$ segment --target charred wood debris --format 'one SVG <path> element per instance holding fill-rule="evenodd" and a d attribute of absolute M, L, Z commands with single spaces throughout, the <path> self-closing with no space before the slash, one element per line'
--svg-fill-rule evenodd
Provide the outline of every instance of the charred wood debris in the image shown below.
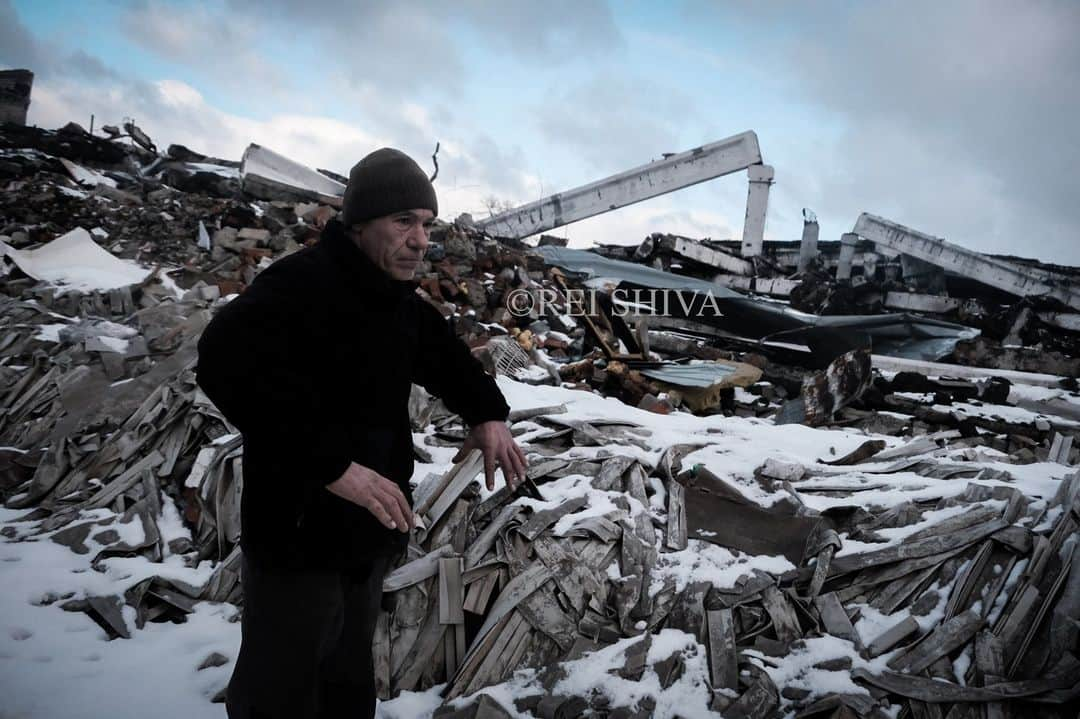
<path fill-rule="evenodd" d="M 836 330 L 840 343 L 757 335 L 714 318 L 628 317 L 614 304 L 570 312 L 583 278 L 523 243 L 485 236 L 464 218 L 437 226 L 417 291 L 443 313 L 491 371 L 533 384 L 576 388 L 660 414 L 727 415 L 820 427 L 865 432 L 867 440 L 853 452 L 804 464 L 773 459 L 745 469 L 749 484 L 780 499 L 766 506 L 687 456 L 723 439 L 723 426 L 665 446 L 652 443 L 650 427 L 618 419 L 577 419 L 565 405 L 515 409 L 510 425 L 532 459 L 528 482 L 515 491 L 480 492 L 475 453 L 447 473 L 421 478 L 414 492 L 423 527 L 387 580 L 375 651 L 378 688 L 383 698 L 444 683 L 441 716 L 507 716 L 508 707 L 483 690 L 516 677 L 525 685 L 510 710 L 540 717 L 652 715 L 651 698 L 622 706 L 600 687 L 573 695 L 564 688 L 576 662 L 598 651 L 613 653 L 612 678 L 704 687 L 725 717 L 936 717 L 1077 716 L 1080 615 L 1080 473 L 1071 471 L 1078 457 L 1080 334 L 1075 306 L 1044 296 L 1019 297 L 858 238 L 818 244 L 814 217 L 807 213 L 803 242 L 767 242 L 761 256 L 740 260 L 737 243 L 654 234 L 638 245 L 597 247 L 595 255 L 731 288 L 746 302 L 798 309 L 815 316 L 874 315 L 894 310 L 969 329 L 933 362 L 874 355 L 858 330 Z M 2 530 L 5 542 L 56 541 L 87 557 L 91 569 L 115 555 L 215 563 L 205 587 L 156 576 L 131 586 L 123 596 L 58 596 L 41 600 L 87 614 L 114 638 L 125 638 L 148 622 L 182 622 L 198 601 L 239 602 L 241 438 L 194 384 L 195 342 L 214 311 L 274 260 L 312 242 L 336 212 L 333 173 L 304 170 L 328 181 L 294 181 L 298 173 L 260 173 L 263 148 L 250 148 L 242 165 L 173 145 L 162 151 L 133 122 L 92 135 L 74 124 L 53 132 L 9 124 L 0 129 L 0 235 L 6 255 L 0 285 L 0 491 L 7 507 L 26 511 Z M 66 289 L 50 279 L 44 249 L 60 237 L 145 266 L 143 280 L 107 289 Z M 772 573 L 754 568 L 726 585 L 679 577 L 663 568 L 706 542 L 752 555 L 784 556 L 796 569 Z M 411 407 L 419 460 L 465 436 L 461 420 L 417 387 Z M 943 488 L 890 506 L 866 502 L 859 495 L 888 485 L 899 472 Z M 1009 468 L 1040 462 L 1066 466 L 1049 497 L 1025 495 Z M 769 673 L 784 657 L 846 646 L 778 684 Z M 1008 258 L 991 258 L 1073 287 L 1079 270 Z M 511 313 L 507 294 L 547 292 L 549 312 Z M 179 510 L 190 535 L 164 537 L 157 522 L 167 502 Z M 681 630 L 696 639 L 665 654 L 650 649 L 664 630 Z M 545 501 L 545 485 L 574 477 L 589 491 Z M 842 672 L 851 688 L 842 692 L 807 680 L 814 671 Z M 869 637 L 854 627 L 868 610 L 893 622 Z M 807 496 L 838 498 L 824 511 L 806 505 Z M 606 512 L 588 512 L 597 492 L 610 499 Z M 538 244 L 561 251 L 564 240 L 544 236 Z M 141 542 L 117 527 L 141 523 Z M 135 627 L 123 617 L 123 605 L 136 608 Z"/>

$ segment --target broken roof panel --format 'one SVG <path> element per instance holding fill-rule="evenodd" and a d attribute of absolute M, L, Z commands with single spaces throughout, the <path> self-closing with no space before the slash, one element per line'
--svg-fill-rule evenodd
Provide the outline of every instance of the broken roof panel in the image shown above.
<path fill-rule="evenodd" d="M 701 292 L 712 292 L 717 298 L 744 298 L 739 293 L 707 281 L 671 273 L 634 263 L 613 259 L 591 252 L 550 245 L 535 248 L 535 252 L 541 256 L 546 262 L 572 272 L 586 275 L 590 279 L 609 279 L 648 288 L 682 290 Z"/>
<path fill-rule="evenodd" d="M 344 185 L 304 165 L 264 147 L 253 143 L 246 149 L 241 163 L 240 174 L 244 192 L 263 199 L 290 200 L 313 200 L 339 206 L 345 189 Z"/>
<path fill-rule="evenodd" d="M 755 339 L 780 338 L 803 341 L 828 348 L 832 355 L 871 343 L 876 353 L 912 359 L 935 360 L 949 353 L 958 341 L 978 336 L 978 330 L 939 320 L 923 318 L 908 314 L 819 316 L 799 311 L 780 303 L 746 296 L 728 288 L 705 280 L 674 274 L 643 265 L 610 258 L 591 252 L 549 245 L 534 249 L 548 263 L 595 280 L 605 280 L 647 288 L 712 294 L 721 316 L 699 316 L 694 319 L 719 326 Z"/>
<path fill-rule="evenodd" d="M 688 387 L 708 388 L 726 381 L 733 377 L 740 369 L 741 364 L 718 362 L 700 362 L 688 364 L 668 364 L 654 368 L 640 369 L 641 373 L 649 377 L 669 384 Z"/>
<path fill-rule="evenodd" d="M 24 272 L 32 278 L 61 285 L 63 290 L 77 290 L 82 291 L 115 289 L 143 282 L 151 272 L 132 262 L 117 258 L 96 244 L 85 229 L 77 228 L 35 250 L 17 250 L 0 241 L 0 252 L 8 257 Z"/>

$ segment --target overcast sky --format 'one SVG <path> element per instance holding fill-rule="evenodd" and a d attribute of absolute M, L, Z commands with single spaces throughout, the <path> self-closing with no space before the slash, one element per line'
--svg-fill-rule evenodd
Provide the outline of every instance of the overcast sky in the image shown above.
<path fill-rule="evenodd" d="M 416 2 L 229 0 L 222 2 L 50 2 L 46 0 L 0 0 L 0 67 L 29 67 L 36 75 L 29 121 L 50 128 L 96 116 L 96 126 L 132 117 L 162 146 L 178 142 L 201 152 L 237 159 L 251 141 L 343 175 L 365 153 L 384 145 L 400 147 L 428 168 L 434 144 L 440 141 L 440 216 L 450 219 L 465 210 L 483 218 L 490 197 L 507 204 L 525 202 L 750 129 L 757 133 L 764 158 L 776 171 L 765 234 L 768 239 L 798 239 L 803 206 L 818 213 L 823 239 L 838 239 L 865 210 L 975 249 L 1080 265 L 1080 2 L 764 2 L 608 3 L 585 0 Z M 635 243 L 657 231 L 721 239 L 741 237 L 747 187 L 743 172 L 562 229 L 574 246 L 598 242 Z"/>

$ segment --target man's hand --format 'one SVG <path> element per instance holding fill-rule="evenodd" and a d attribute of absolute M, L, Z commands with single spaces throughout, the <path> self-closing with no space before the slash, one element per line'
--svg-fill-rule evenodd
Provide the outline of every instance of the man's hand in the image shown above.
<path fill-rule="evenodd" d="M 392 481 L 365 466 L 353 462 L 341 477 L 326 486 L 329 491 L 347 500 L 367 509 L 386 527 L 408 533 L 413 529 L 413 512 L 400 488 Z"/>
<path fill-rule="evenodd" d="M 515 487 L 525 479 L 528 463 L 524 454 L 513 438 L 505 424 L 499 421 L 490 421 L 476 425 L 472 428 L 461 449 L 455 456 L 452 461 L 456 463 L 464 459 L 472 449 L 479 449 L 483 452 L 486 484 L 489 491 L 494 490 L 494 478 L 496 463 L 500 466 L 508 486 Z"/>

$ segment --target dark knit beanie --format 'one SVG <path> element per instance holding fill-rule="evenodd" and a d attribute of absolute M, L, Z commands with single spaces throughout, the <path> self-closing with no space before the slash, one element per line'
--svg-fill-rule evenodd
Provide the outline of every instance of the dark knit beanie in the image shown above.
<path fill-rule="evenodd" d="M 436 193 L 426 174 L 415 161 L 401 151 L 391 148 L 382 148 L 367 155 L 352 168 L 344 195 L 341 219 L 346 227 L 368 220 L 411 209 L 429 209 L 437 215 L 438 211 Z"/>

